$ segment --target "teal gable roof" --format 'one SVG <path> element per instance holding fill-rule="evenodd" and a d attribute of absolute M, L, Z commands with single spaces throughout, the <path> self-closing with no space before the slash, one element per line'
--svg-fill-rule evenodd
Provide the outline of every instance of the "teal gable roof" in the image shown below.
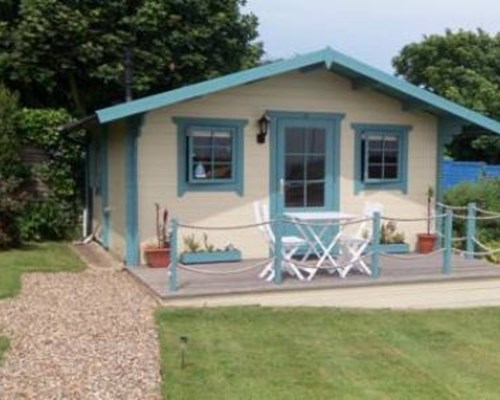
<path fill-rule="evenodd" d="M 370 66 L 332 49 L 328 48 L 319 51 L 294 57 L 287 60 L 276 62 L 191 85 L 95 111 L 100 123 L 105 123 L 113 121 L 196 98 L 220 91 L 292 71 L 318 65 L 353 79 L 362 79 L 374 85 L 378 89 L 403 100 L 422 105 L 425 109 L 456 117 L 466 122 L 486 129 L 500 135 L 500 122 L 494 120 L 483 115 L 407 82 Z"/>

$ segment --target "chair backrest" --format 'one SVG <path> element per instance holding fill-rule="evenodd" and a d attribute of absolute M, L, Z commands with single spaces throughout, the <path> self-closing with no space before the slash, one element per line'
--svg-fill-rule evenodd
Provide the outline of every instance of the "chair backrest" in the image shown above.
<path fill-rule="evenodd" d="M 373 218 L 376 211 L 382 214 L 383 210 L 383 205 L 380 203 L 365 202 L 363 209 L 363 219 L 369 218 Z M 361 223 L 354 236 L 359 239 L 364 239 L 371 240 L 372 232 L 372 226 L 370 221 L 366 221 Z"/>
<path fill-rule="evenodd" d="M 383 213 L 383 209 L 384 209 L 383 205 L 380 203 L 378 203 L 366 202 L 364 206 L 363 212 L 363 216 L 373 218 L 375 212 L 379 212 L 381 214 Z"/>
<path fill-rule="evenodd" d="M 274 232 L 273 234 L 272 229 L 269 223 L 264 223 L 270 221 L 270 214 L 268 205 L 260 201 L 256 201 L 253 203 L 254 207 L 254 212 L 257 224 L 263 224 L 258 226 L 259 229 L 264 235 L 269 244 L 270 245 L 274 244 L 275 240 Z"/>

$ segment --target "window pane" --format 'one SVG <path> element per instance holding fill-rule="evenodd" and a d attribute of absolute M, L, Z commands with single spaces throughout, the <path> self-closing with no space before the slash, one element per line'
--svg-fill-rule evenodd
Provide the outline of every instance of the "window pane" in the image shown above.
<path fill-rule="evenodd" d="M 368 178 L 371 179 L 381 179 L 383 178 L 382 173 L 382 166 L 380 165 L 369 165 L 368 170 Z"/>
<path fill-rule="evenodd" d="M 397 151 L 398 149 L 398 138 L 394 137 L 385 137 L 384 147 L 386 150 L 390 150 Z"/>
<path fill-rule="evenodd" d="M 192 137 L 193 137 L 193 145 L 196 146 L 210 146 L 212 143 L 212 135 L 210 131 L 198 130 L 190 132 Z"/>
<path fill-rule="evenodd" d="M 304 148 L 304 142 L 305 130 L 302 128 L 286 128 L 285 133 L 285 149 L 286 153 L 303 153 L 305 149 Z"/>
<path fill-rule="evenodd" d="M 231 161 L 232 157 L 232 147 L 228 146 L 224 147 L 215 147 L 214 150 L 214 161 Z"/>
<path fill-rule="evenodd" d="M 383 154 L 381 150 L 370 150 L 368 156 L 368 160 L 369 164 L 374 163 L 382 163 L 382 154 Z"/>
<path fill-rule="evenodd" d="M 285 207 L 305 207 L 304 190 L 304 186 L 303 182 L 285 182 Z"/>
<path fill-rule="evenodd" d="M 308 156 L 307 161 L 307 180 L 313 180 L 324 179 L 325 175 L 325 160 L 324 156 Z"/>
<path fill-rule="evenodd" d="M 203 180 L 210 179 L 212 174 L 212 169 L 211 164 L 207 163 L 199 163 L 201 162 L 193 164 L 192 178 L 196 180 Z"/>
<path fill-rule="evenodd" d="M 370 136 L 368 139 L 368 146 L 370 151 L 374 151 L 377 150 L 381 151 L 383 148 L 383 137 L 375 136 Z"/>
<path fill-rule="evenodd" d="M 211 160 L 211 148 L 209 147 L 194 147 L 193 152 L 193 159 L 195 162 L 200 161 L 205 161 L 207 162 Z"/>
<path fill-rule="evenodd" d="M 384 167 L 384 178 L 387 179 L 397 179 L 398 177 L 398 169 L 396 164 L 386 164 Z"/>
<path fill-rule="evenodd" d="M 288 180 L 300 180 L 304 179 L 304 156 L 286 156 L 285 167 L 285 178 Z"/>
<path fill-rule="evenodd" d="M 387 149 L 384 153 L 384 162 L 387 163 L 393 163 L 393 164 L 398 162 L 398 153 L 395 151 L 387 151 Z"/>
<path fill-rule="evenodd" d="M 311 183 L 307 185 L 307 207 L 320 207 L 324 206 L 324 183 L 323 182 L 319 183 Z"/>
<path fill-rule="evenodd" d="M 306 141 L 307 147 L 307 152 L 312 153 L 323 154 L 325 151 L 325 129 L 307 129 Z"/>
<path fill-rule="evenodd" d="M 213 134 L 213 144 L 216 146 L 231 146 L 232 142 L 232 136 L 230 132 L 226 131 L 214 131 Z"/>
<path fill-rule="evenodd" d="M 214 167 L 212 171 L 212 178 L 215 179 L 230 179 L 232 176 L 232 165 L 229 163 L 219 163 L 214 165 Z"/>

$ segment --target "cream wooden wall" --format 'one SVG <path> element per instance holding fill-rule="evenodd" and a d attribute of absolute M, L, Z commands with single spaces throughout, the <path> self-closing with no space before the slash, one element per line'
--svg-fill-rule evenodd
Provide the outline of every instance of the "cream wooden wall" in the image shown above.
<path fill-rule="evenodd" d="M 126 251 L 125 234 L 126 202 L 125 179 L 126 129 L 125 123 L 118 123 L 110 126 L 108 133 L 108 182 L 109 196 L 110 232 L 109 236 L 110 244 L 110 250 L 124 260 Z"/>
<path fill-rule="evenodd" d="M 155 232 L 154 203 L 158 202 L 167 207 L 174 216 L 183 223 L 218 226 L 254 223 L 252 202 L 256 200 L 268 201 L 269 191 L 269 139 L 263 146 L 256 143 L 257 121 L 266 110 L 298 111 L 303 112 L 337 112 L 346 114 L 341 126 L 341 170 L 340 183 L 341 211 L 352 213 L 361 213 L 365 201 L 377 201 L 384 205 L 386 215 L 401 217 L 425 217 L 425 193 L 428 185 L 436 185 L 437 119 L 429 114 L 403 111 L 400 101 L 368 90 L 353 90 L 349 80 L 324 70 L 306 73 L 295 72 L 217 93 L 209 96 L 150 112 L 145 117 L 138 148 L 139 194 L 139 235 L 141 242 L 153 237 Z M 244 196 L 229 192 L 200 193 L 188 192 L 181 197 L 177 197 L 177 129 L 171 118 L 182 116 L 248 119 L 248 124 L 245 129 Z M 369 191 L 354 195 L 354 133 L 350 123 L 408 124 L 414 126 L 409 134 L 408 195 L 398 191 Z M 209 239 L 220 246 L 229 241 L 241 249 L 245 258 L 265 256 L 267 252 L 266 244 L 256 228 L 239 232 L 209 232 Z M 400 224 L 400 228 L 406 230 L 409 241 L 413 244 L 415 232 L 424 230 L 424 224 Z"/>

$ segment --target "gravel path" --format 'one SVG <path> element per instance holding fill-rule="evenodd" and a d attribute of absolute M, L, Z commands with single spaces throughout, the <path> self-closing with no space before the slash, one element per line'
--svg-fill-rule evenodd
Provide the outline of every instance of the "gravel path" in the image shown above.
<path fill-rule="evenodd" d="M 90 268 L 80 273 L 63 273 L 49 274 L 35 273 L 23 275 L 21 294 L 16 298 L 0 301 L 0 332 L 11 340 L 11 346 L 0 369 L 0 399 L 160 399 L 159 348 L 153 313 L 156 302 L 123 272 Z"/>

